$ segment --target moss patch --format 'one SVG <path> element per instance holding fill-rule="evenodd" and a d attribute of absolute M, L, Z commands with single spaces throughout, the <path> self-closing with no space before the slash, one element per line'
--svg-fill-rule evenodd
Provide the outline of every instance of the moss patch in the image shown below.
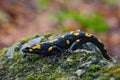
<path fill-rule="evenodd" d="M 30 38 L 25 38 L 25 40 L 21 40 L 10 47 L 8 48 L 6 48 L 1 51 L 0 52 L 0 79 L 4 80 L 8 79 L 9 80 L 16 80 L 14 79 L 23 80 L 104 80 L 108 79 L 113 78 L 116 80 L 119 80 L 120 78 L 120 63 L 114 63 L 106 60 L 102 57 L 97 54 L 101 54 L 97 52 L 99 51 L 93 52 L 83 49 L 81 50 L 77 50 L 69 54 L 64 53 L 63 55 L 59 57 L 55 56 L 49 56 L 45 57 L 40 55 L 40 56 L 32 54 L 25 54 L 20 51 L 23 46 L 25 42 L 29 42 L 29 40 L 32 40 L 36 38 L 39 38 L 40 36 L 36 37 Z M 41 35 L 45 37 L 41 39 L 40 42 L 48 39 L 49 35 Z M 12 50 L 9 55 L 10 48 Z M 23 43 L 21 44 L 17 45 L 19 44 L 17 43 Z M 17 51 L 16 49 L 17 46 Z"/>

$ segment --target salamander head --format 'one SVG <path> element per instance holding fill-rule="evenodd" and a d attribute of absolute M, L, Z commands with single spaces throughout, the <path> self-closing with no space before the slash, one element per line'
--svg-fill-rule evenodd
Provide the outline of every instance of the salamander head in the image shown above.
<path fill-rule="evenodd" d="M 42 44 L 37 44 L 33 46 L 29 47 L 26 47 L 22 49 L 23 54 L 24 53 L 28 53 L 41 54 L 45 54 L 50 53 L 50 48 L 51 44 L 49 43 L 40 43 Z"/>

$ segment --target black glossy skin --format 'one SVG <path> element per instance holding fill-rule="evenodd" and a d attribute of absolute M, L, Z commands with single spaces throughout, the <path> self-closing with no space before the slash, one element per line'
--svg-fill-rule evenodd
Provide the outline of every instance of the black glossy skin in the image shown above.
<path fill-rule="evenodd" d="M 47 55 L 53 53 L 63 53 L 65 51 L 69 51 L 67 52 L 74 50 L 80 45 L 84 44 L 88 42 L 90 42 L 94 44 L 99 48 L 103 55 L 103 57 L 109 60 L 110 60 L 110 59 L 109 55 L 108 55 L 105 47 L 101 41 L 100 39 L 99 39 L 95 36 L 91 34 L 80 31 L 76 31 L 72 32 L 68 32 L 60 36 L 55 37 L 53 40 L 49 40 L 45 42 L 38 44 L 34 45 L 36 46 L 27 47 L 21 50 L 26 53 L 42 54 Z M 35 45 L 40 45 L 40 47 L 33 49 L 33 47 L 37 46 Z"/>

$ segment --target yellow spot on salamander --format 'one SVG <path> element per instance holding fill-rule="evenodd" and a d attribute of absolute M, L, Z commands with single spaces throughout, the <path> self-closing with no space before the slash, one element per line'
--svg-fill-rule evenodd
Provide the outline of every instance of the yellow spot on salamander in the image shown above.
<path fill-rule="evenodd" d="M 97 40 L 101 43 L 103 42 L 99 39 Z"/>
<path fill-rule="evenodd" d="M 31 52 L 34 50 L 30 49 L 28 50 Z"/>
<path fill-rule="evenodd" d="M 64 38 L 65 36 L 66 35 L 62 35 L 61 38 Z"/>
<path fill-rule="evenodd" d="M 108 51 L 107 54 L 108 55 L 109 55 Z"/>
<path fill-rule="evenodd" d="M 74 31 L 70 31 L 70 34 L 73 34 Z"/>
<path fill-rule="evenodd" d="M 66 42 L 69 46 L 70 42 L 69 39 L 68 41 L 67 39 Z"/>
<path fill-rule="evenodd" d="M 104 50 L 106 50 L 106 47 L 104 45 Z"/>
<path fill-rule="evenodd" d="M 48 48 L 48 51 L 54 50 L 53 49 L 52 45 L 51 47 Z"/>
<path fill-rule="evenodd" d="M 104 45 L 104 50 L 105 50 L 107 55 L 109 55 L 108 51 L 105 49 L 107 49 Z"/>
<path fill-rule="evenodd" d="M 79 34 L 79 32 L 77 32 L 73 34 L 75 35 L 73 36 L 76 36 L 76 38 Z"/>
<path fill-rule="evenodd" d="M 80 39 L 77 39 L 76 42 L 80 42 Z"/>
<path fill-rule="evenodd" d="M 89 33 L 86 33 L 85 36 L 87 37 L 91 37 L 93 35 Z"/>
<path fill-rule="evenodd" d="M 54 40 L 50 40 L 50 44 L 51 43 L 58 41 L 58 39 L 52 39 Z"/>
<path fill-rule="evenodd" d="M 37 44 L 36 46 L 32 47 L 32 49 L 40 49 L 41 47 L 41 45 Z"/>

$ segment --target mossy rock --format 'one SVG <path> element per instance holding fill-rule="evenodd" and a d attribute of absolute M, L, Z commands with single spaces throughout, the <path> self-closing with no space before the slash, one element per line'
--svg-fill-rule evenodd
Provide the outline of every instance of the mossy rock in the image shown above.
<path fill-rule="evenodd" d="M 26 54 L 21 52 L 21 48 L 23 48 L 24 47 L 26 42 L 30 42 L 39 43 L 48 39 L 51 35 L 52 34 L 47 34 L 43 35 L 39 35 L 25 38 L 17 42 L 10 47 L 8 48 L 4 48 L 4 49 L 0 51 L 0 79 L 3 80 L 43 80 L 110 80 L 108 79 L 120 80 L 120 63 L 116 61 L 115 63 L 114 60 L 115 60 L 113 57 L 113 61 L 109 61 L 103 58 L 103 57 L 99 51 L 97 51 L 97 48 L 94 52 L 86 49 L 79 49 L 75 51 L 74 51 L 70 54 L 66 54 L 66 53 L 59 57 L 55 55 L 56 56 L 44 56 L 32 54 Z M 96 48 L 94 45 L 90 44 L 87 46 L 93 46 L 93 48 Z"/>

